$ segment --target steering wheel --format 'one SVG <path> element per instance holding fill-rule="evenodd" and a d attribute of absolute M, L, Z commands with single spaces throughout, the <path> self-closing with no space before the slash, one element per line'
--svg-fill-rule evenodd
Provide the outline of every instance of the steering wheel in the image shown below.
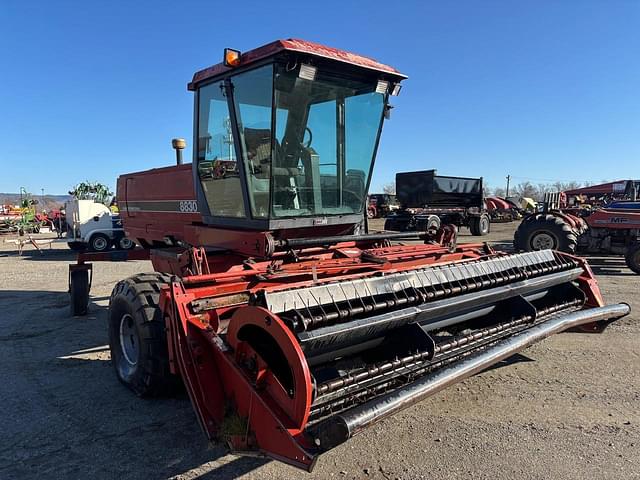
<path fill-rule="evenodd" d="M 301 142 L 301 145 L 305 148 L 309 148 L 311 144 L 313 139 L 313 135 L 312 132 L 309 127 L 305 127 L 305 133 L 308 133 L 309 135 L 309 139 L 307 143 L 305 145 L 304 142 L 305 141 Z M 303 136 L 303 140 L 304 140 L 304 134 Z"/>

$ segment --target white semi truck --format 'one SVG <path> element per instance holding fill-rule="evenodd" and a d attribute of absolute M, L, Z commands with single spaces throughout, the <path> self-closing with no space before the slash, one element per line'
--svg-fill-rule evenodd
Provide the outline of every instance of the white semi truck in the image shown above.
<path fill-rule="evenodd" d="M 90 200 L 73 200 L 65 203 L 65 210 L 67 226 L 67 242 L 70 249 L 78 251 L 87 250 L 99 252 L 107 251 L 113 247 L 117 249 L 126 250 L 134 248 L 135 244 L 132 240 L 126 237 L 119 214 L 113 213 L 106 205 Z"/>

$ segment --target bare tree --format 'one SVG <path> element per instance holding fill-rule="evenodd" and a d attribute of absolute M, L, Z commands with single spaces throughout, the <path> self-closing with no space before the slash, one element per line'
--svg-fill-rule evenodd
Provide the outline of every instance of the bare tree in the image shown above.
<path fill-rule="evenodd" d="M 562 190 L 570 190 L 579 188 L 582 186 L 580 182 L 574 181 L 570 181 L 564 185 L 564 189 Z"/>
<path fill-rule="evenodd" d="M 539 197 L 544 197 L 545 193 L 554 191 L 554 187 L 552 185 L 544 183 L 539 183 L 537 187 Z"/>
<path fill-rule="evenodd" d="M 384 185 L 383 186 L 383 193 L 395 195 L 396 191 L 395 184 L 395 182 L 390 182 Z"/>
<path fill-rule="evenodd" d="M 535 186 L 531 184 L 532 183 L 528 181 L 524 181 L 526 182 L 522 182 L 515 187 L 515 192 L 521 197 L 538 198 L 538 192 Z"/>
<path fill-rule="evenodd" d="M 503 199 L 506 195 L 506 192 L 504 188 L 500 187 L 496 187 L 493 192 L 493 195 L 497 197 L 503 197 Z"/>
<path fill-rule="evenodd" d="M 550 192 L 560 192 L 574 189 L 579 188 L 583 185 L 579 182 L 575 181 L 563 182 L 557 181 L 553 183 L 548 185 L 549 188 L 545 191 Z M 542 195 L 545 192 L 541 192 Z"/>

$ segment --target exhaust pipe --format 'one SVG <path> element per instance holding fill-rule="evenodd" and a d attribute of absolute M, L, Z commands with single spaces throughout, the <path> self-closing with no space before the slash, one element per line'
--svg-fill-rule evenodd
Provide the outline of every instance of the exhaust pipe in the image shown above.
<path fill-rule="evenodd" d="M 176 151 L 176 165 L 182 165 L 183 161 L 182 150 L 186 148 L 186 140 L 185 140 L 181 138 L 173 138 L 171 144 L 172 142 L 172 146 Z"/>
<path fill-rule="evenodd" d="M 594 322 L 611 321 L 627 315 L 630 311 L 629 304 L 622 303 L 613 305 L 577 311 L 547 321 L 506 339 L 489 348 L 422 378 L 411 384 L 333 417 L 319 426 L 315 440 L 316 445 L 325 451 L 337 446 L 372 424 L 434 394 L 451 385 L 476 374 L 497 363 L 554 334 L 586 324 Z"/>

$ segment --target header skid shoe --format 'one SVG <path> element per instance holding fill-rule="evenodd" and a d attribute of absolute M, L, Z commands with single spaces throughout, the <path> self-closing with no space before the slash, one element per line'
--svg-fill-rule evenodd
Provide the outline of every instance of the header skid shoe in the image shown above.
<path fill-rule="evenodd" d="M 173 368 L 182 375 L 203 429 L 209 438 L 225 441 L 233 451 L 265 455 L 309 471 L 320 454 L 342 443 L 375 422 L 484 369 L 553 334 L 574 328 L 601 332 L 608 323 L 629 313 L 628 304 L 605 306 L 590 268 L 583 260 L 550 250 L 509 255 L 493 253 L 478 245 L 464 245 L 451 252 L 425 244 L 401 255 L 405 246 L 368 249 L 361 259 L 377 258 L 375 265 L 349 258 L 306 258 L 306 265 L 283 263 L 276 268 L 256 263 L 248 270 L 209 276 L 201 283 L 196 276 L 175 282 L 163 292 Z"/>

